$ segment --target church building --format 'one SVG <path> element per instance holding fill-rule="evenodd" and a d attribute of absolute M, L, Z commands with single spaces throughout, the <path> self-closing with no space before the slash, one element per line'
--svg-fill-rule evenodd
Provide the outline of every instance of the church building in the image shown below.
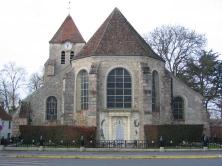
<path fill-rule="evenodd" d="M 69 14 L 58 30 L 49 42 L 49 57 L 45 64 L 44 75 L 44 85 L 35 92 L 27 97 L 24 101 L 29 102 L 32 111 L 31 116 L 31 125 L 62 125 L 85 126 L 93 126 L 97 127 L 97 137 L 101 140 L 144 140 L 144 125 L 179 124 L 198 124 L 202 125 L 206 124 L 206 117 L 202 104 L 203 97 L 170 73 L 165 67 L 165 61 L 151 49 L 151 48 L 138 33 L 119 10 L 116 7 L 87 43 L 86 43 L 70 15 Z"/>

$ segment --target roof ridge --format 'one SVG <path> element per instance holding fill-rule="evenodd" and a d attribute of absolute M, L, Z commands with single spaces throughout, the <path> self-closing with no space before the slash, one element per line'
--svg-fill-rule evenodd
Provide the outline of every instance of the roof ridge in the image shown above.
<path fill-rule="evenodd" d="M 135 29 L 131 24 L 124 16 L 120 11 L 119 12 L 124 19 L 124 21 L 130 26 L 128 26 L 133 33 L 134 33 L 136 38 L 137 38 L 138 42 L 140 42 L 142 47 L 144 50 L 145 51 L 150 51 L 155 54 L 158 58 L 159 59 L 165 61 L 161 58 L 163 57 L 161 57 L 155 53 L 149 45 L 148 43 L 147 45 L 147 43 Z M 153 56 L 151 57 L 156 59 L 158 59 Z M 143 45 L 145 44 L 146 46 Z M 118 11 L 118 8 L 117 9 Z"/>
<path fill-rule="evenodd" d="M 49 42 L 50 43 L 62 43 L 66 41 L 69 41 L 75 43 L 85 43 L 85 41 L 82 36 L 75 23 L 72 18 L 70 14 L 65 18 L 65 19 L 61 25 L 52 38 Z"/>
<path fill-rule="evenodd" d="M 93 53 L 95 53 L 97 49 L 103 38 L 108 26 L 110 21 L 114 14 L 114 12 L 116 9 L 119 10 L 116 8 L 115 8 L 112 13 L 111 13 L 109 17 L 106 21 L 107 21 L 107 23 L 102 34 L 100 39 L 97 44 L 97 45 L 94 50 Z"/>
<path fill-rule="evenodd" d="M 68 15 L 60 26 L 59 28 L 53 36 L 52 38 L 49 42 L 50 44 L 55 37 L 56 36 L 57 36 L 63 26 L 68 18 L 69 17 L 71 16 L 69 15 Z"/>
<path fill-rule="evenodd" d="M 116 55 L 123 55 L 134 56 L 138 55 L 142 56 L 146 56 L 163 61 L 164 61 L 161 57 L 156 54 L 149 45 L 141 36 L 124 16 L 118 8 L 115 8 L 112 12 L 106 19 L 94 34 L 87 43 L 82 49 L 75 57 L 74 59 L 78 59 L 91 56 L 98 55 L 103 55 L 105 56 L 113 54 Z"/>

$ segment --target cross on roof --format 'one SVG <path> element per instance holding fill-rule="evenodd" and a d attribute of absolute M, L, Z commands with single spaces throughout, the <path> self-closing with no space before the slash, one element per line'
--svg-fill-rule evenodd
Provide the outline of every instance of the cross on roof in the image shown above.
<path fill-rule="evenodd" d="M 71 8 L 71 1 L 69 0 L 68 2 L 68 6 L 67 11 L 68 9 L 68 14 L 70 14 Z"/>

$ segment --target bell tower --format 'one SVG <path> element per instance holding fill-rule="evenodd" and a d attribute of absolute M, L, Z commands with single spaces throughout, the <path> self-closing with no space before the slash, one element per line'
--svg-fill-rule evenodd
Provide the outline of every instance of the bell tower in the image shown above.
<path fill-rule="evenodd" d="M 45 64 L 44 81 L 48 80 L 59 73 L 68 66 L 70 66 L 71 62 L 74 57 L 81 49 L 85 44 L 86 43 L 79 31 L 72 18 L 69 14 L 53 37 L 49 42 L 49 57 Z"/>

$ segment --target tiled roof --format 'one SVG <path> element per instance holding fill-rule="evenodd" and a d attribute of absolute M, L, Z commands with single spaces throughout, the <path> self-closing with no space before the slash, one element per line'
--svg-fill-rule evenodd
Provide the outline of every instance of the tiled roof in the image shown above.
<path fill-rule="evenodd" d="M 10 121 L 12 120 L 11 114 L 10 116 L 7 112 L 6 113 L 0 105 L 0 119 Z"/>
<path fill-rule="evenodd" d="M 85 43 L 85 41 L 80 33 L 73 20 L 71 16 L 69 15 L 68 15 L 65 20 L 56 33 L 53 37 L 49 42 L 50 43 L 62 43 L 68 41 L 72 42 L 73 43 Z"/>
<path fill-rule="evenodd" d="M 135 56 L 140 56 L 142 55 L 151 57 L 156 59 L 163 60 L 161 57 L 154 53 L 152 49 L 150 47 L 144 40 L 136 31 L 123 15 L 116 7 L 113 11 L 92 37 L 77 55 L 76 55 L 74 59 L 77 59 L 92 56 L 107 56 L 111 55 L 130 56 L 130 55 Z"/>

